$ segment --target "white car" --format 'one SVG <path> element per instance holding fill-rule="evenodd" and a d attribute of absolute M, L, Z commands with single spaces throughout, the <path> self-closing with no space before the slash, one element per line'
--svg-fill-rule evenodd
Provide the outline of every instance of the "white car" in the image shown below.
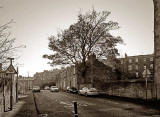
<path fill-rule="evenodd" d="M 49 86 L 45 86 L 44 89 L 45 90 L 49 90 L 50 89 Z"/>
<path fill-rule="evenodd" d="M 40 92 L 40 87 L 38 86 L 33 86 L 32 92 Z"/>
<path fill-rule="evenodd" d="M 99 95 L 99 93 L 96 88 L 92 88 L 88 89 L 89 88 L 85 87 L 84 88 L 83 87 L 81 91 L 80 89 L 78 93 L 81 95 L 90 96 L 94 96 Z"/>
<path fill-rule="evenodd" d="M 50 89 L 51 92 L 59 92 L 59 89 L 55 86 L 51 86 Z"/>

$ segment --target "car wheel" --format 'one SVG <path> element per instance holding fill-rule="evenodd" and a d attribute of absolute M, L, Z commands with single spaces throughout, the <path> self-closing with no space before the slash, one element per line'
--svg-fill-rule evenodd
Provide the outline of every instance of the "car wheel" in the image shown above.
<path fill-rule="evenodd" d="M 86 91 L 85 96 L 88 96 L 87 92 Z"/>

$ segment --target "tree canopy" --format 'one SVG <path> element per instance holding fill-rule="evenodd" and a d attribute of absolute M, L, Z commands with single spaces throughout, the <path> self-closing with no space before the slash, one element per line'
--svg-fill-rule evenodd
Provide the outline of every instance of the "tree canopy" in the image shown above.
<path fill-rule="evenodd" d="M 119 55 L 118 50 L 116 47 L 118 43 L 123 43 L 123 41 L 120 36 L 114 36 L 109 32 L 112 30 L 118 29 L 119 27 L 117 22 L 111 21 L 107 21 L 108 16 L 112 13 L 108 11 L 97 12 L 97 11 L 93 9 L 94 10 L 84 13 L 79 13 L 77 22 L 71 25 L 70 25 L 68 29 L 62 30 L 55 36 L 51 35 L 49 38 L 49 43 L 48 45 L 49 49 L 53 51 L 53 54 L 49 55 L 46 54 L 42 56 L 51 60 L 50 64 L 51 66 L 58 65 L 71 64 L 84 63 L 88 60 L 87 59 L 91 54 L 95 54 L 97 58 L 101 58 L 103 57 L 105 58 Z"/>

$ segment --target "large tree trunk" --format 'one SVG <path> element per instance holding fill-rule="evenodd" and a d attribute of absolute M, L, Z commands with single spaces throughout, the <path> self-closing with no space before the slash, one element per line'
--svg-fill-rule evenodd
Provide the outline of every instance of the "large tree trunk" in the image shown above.
<path fill-rule="evenodd" d="M 160 0 L 153 0 L 154 6 L 154 52 L 155 56 L 154 63 L 155 61 L 154 66 L 154 72 L 155 78 L 154 76 L 155 88 L 155 97 L 158 99 L 160 99 Z"/>

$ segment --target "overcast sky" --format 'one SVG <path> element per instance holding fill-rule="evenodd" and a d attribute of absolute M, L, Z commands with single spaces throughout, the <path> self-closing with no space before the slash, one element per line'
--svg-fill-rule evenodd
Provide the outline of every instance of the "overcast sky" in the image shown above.
<path fill-rule="evenodd" d="M 49 61 L 42 58 L 42 54 L 51 53 L 48 49 L 48 36 L 56 34 L 58 30 L 66 28 L 77 20 L 77 16 L 79 11 L 85 12 L 92 9 L 93 7 L 98 11 L 107 10 L 112 12 L 108 19 L 119 22 L 121 28 L 113 33 L 122 37 L 125 43 L 125 44 L 118 47 L 122 57 L 126 53 L 129 55 L 150 54 L 153 53 L 153 5 L 152 0 L 0 0 L 0 6 L 4 6 L 0 10 L 0 26 L 13 18 L 16 23 L 10 25 L 13 27 L 9 30 L 12 33 L 12 37 L 16 38 L 16 45 L 26 44 L 26 48 L 21 50 L 18 54 L 21 56 L 18 60 L 15 60 L 15 62 L 21 64 L 19 70 L 20 68 L 20 74 L 27 76 L 28 74 L 32 75 L 36 72 L 44 71 L 42 70 L 47 69 L 53 69 L 46 63 Z"/>

